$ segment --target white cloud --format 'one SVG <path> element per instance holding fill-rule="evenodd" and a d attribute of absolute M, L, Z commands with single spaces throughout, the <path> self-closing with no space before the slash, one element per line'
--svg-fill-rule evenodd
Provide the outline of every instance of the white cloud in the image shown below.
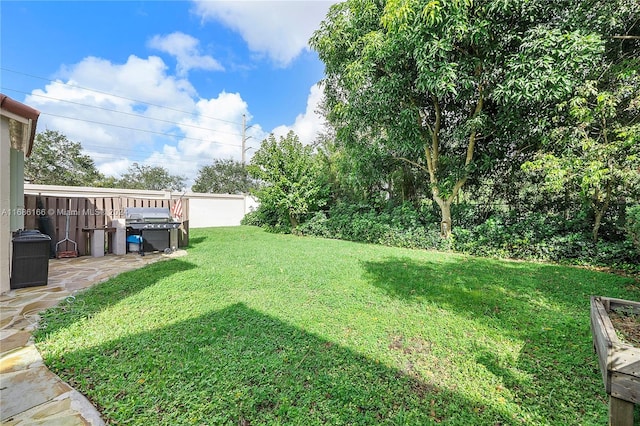
<path fill-rule="evenodd" d="M 248 106 L 239 93 L 233 93 L 221 92 L 217 98 L 199 100 L 196 105 L 197 115 L 193 117 L 187 117 L 180 123 L 186 137 L 179 144 L 181 150 L 190 157 L 197 157 L 204 158 L 210 163 L 215 158 L 231 158 L 240 160 L 242 151 L 242 118 L 243 114 L 247 116 L 247 122 L 250 122 L 251 117 L 248 112 Z M 260 137 L 264 134 L 259 125 L 254 125 L 247 130 L 245 137 L 250 139 L 252 143 L 247 143 L 247 147 L 251 146 L 255 138 Z"/>
<path fill-rule="evenodd" d="M 158 56 L 143 58 L 131 54 L 123 64 L 92 56 L 73 64 L 61 67 L 54 81 L 26 96 L 25 103 L 41 111 L 37 130 L 53 129 L 82 144 L 84 151 L 92 157 L 101 172 L 111 176 L 121 176 L 132 163 L 165 167 L 170 173 L 186 176 L 190 186 L 200 167 L 217 158 L 242 159 L 242 118 L 246 115 L 248 127 L 245 134 L 247 162 L 267 134 L 258 123 L 253 123 L 249 107 L 240 94 L 223 91 L 214 97 L 202 99 L 186 76 L 192 69 L 223 70 L 222 66 L 212 57 L 202 53 L 197 39 L 181 32 L 151 37 L 148 46 L 170 54 L 178 60 L 175 72 Z M 267 55 L 280 66 L 288 65 L 307 45 L 308 39 L 326 14 L 331 2 L 278 1 L 222 2 L 197 1 L 197 8 L 203 19 L 215 19 L 240 32 L 252 50 Z M 304 143 L 312 143 L 323 126 L 323 119 L 315 112 L 322 96 L 321 90 L 315 86 L 310 89 L 306 111 L 298 115 L 293 124 L 276 127 L 273 132 L 281 136 L 294 129 Z"/>
<path fill-rule="evenodd" d="M 188 81 L 167 75 L 165 63 L 159 57 L 140 58 L 131 55 L 125 64 L 115 64 L 100 58 L 88 57 L 76 64 L 62 68 L 59 79 L 48 84 L 42 89 L 35 89 L 26 99 L 27 103 L 44 112 L 38 127 L 46 127 L 62 131 L 69 139 L 81 142 L 88 150 L 97 147 L 116 152 L 120 149 L 130 149 L 135 145 L 144 145 L 152 142 L 158 133 L 167 133 L 176 128 L 175 123 L 184 113 L 193 110 L 195 90 Z"/>
<path fill-rule="evenodd" d="M 325 17 L 329 8 L 336 1 L 274 1 L 270 0 L 256 1 L 224 1 L 194 0 L 196 13 L 206 20 L 210 19 L 219 21 L 228 27 L 240 33 L 252 51 L 267 55 L 273 62 L 282 67 L 286 67 L 299 53 L 308 48 L 308 40 Z"/>
<path fill-rule="evenodd" d="M 195 38 L 181 32 L 175 32 L 165 36 L 157 35 L 150 39 L 148 45 L 152 48 L 168 53 L 176 57 L 177 61 L 176 73 L 180 76 L 185 77 L 191 69 L 199 69 L 215 71 L 223 71 L 224 67 L 215 59 L 208 55 L 202 55 L 199 50 L 199 41 Z"/>
<path fill-rule="evenodd" d="M 177 78 L 166 73 L 167 67 L 159 57 L 140 58 L 131 55 L 125 64 L 117 64 L 95 57 L 88 57 L 78 63 L 63 68 L 58 79 L 35 91 L 26 97 L 25 103 L 41 111 L 37 130 L 51 129 L 58 130 L 73 141 L 81 143 L 86 153 L 92 157 L 101 172 L 113 176 L 120 176 L 133 162 L 153 166 L 162 166 L 172 173 L 186 176 L 190 185 L 202 165 L 211 163 L 213 158 L 241 158 L 242 132 L 242 114 L 251 119 L 247 104 L 238 93 L 221 93 L 214 99 L 200 99 L 192 85 L 185 79 Z M 249 128 L 247 135 L 259 140 L 265 135 L 258 125 Z"/>
<path fill-rule="evenodd" d="M 126 172 L 133 162 L 127 158 L 113 158 L 105 161 L 101 163 L 100 170 L 102 173 L 108 176 L 120 176 Z M 97 156 L 100 157 L 101 153 L 92 152 L 92 151 L 85 152 L 93 158 Z"/>
<path fill-rule="evenodd" d="M 324 121 L 324 117 L 317 113 L 323 99 L 323 95 L 322 88 L 317 84 L 311 87 L 309 94 L 305 113 L 298 115 L 292 125 L 282 125 L 275 128 L 272 132 L 275 136 L 285 136 L 291 129 L 297 134 L 303 144 L 310 144 L 314 142 L 319 134 L 324 131 L 325 127 Z"/>

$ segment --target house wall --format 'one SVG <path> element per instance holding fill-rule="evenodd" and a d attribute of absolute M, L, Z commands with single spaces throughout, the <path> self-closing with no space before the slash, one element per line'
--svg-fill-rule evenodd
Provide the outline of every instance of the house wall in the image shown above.
<path fill-rule="evenodd" d="M 11 168 L 10 179 L 10 205 L 11 209 L 16 211 L 15 214 L 10 214 L 10 226 L 12 232 L 20 229 L 24 229 L 24 215 L 17 212 L 23 211 L 25 207 L 24 200 L 24 189 L 23 185 L 24 179 L 24 152 L 13 149 L 10 149 L 10 164 Z"/>
<path fill-rule="evenodd" d="M 13 231 L 25 228 L 24 195 L 23 191 L 24 173 L 24 160 L 31 152 L 36 132 L 37 121 L 40 113 L 36 110 L 12 99 L 0 92 L 0 295 L 10 291 L 10 282 L 12 258 Z"/>
<path fill-rule="evenodd" d="M 10 290 L 11 239 L 12 240 L 10 211 L 11 205 L 11 155 L 9 125 L 8 119 L 1 117 L 0 122 L 0 293 L 4 293 Z"/>

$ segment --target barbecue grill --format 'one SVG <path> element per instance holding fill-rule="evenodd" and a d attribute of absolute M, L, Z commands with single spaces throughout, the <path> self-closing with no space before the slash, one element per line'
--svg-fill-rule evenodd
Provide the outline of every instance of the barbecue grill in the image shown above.
<path fill-rule="evenodd" d="M 170 251 L 176 248 L 177 244 L 177 229 L 181 223 L 173 221 L 169 208 L 145 207 L 131 207 L 125 209 L 125 221 L 127 232 L 127 237 L 131 235 L 140 235 L 143 239 L 142 250 L 145 252 L 156 251 Z"/>

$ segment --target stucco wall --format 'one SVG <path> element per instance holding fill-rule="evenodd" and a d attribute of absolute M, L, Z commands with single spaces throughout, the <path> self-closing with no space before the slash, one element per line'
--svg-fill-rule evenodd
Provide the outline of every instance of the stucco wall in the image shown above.
<path fill-rule="evenodd" d="M 196 228 L 230 226 L 238 226 L 246 213 L 257 207 L 257 203 L 252 197 L 241 195 L 209 194 L 193 193 L 188 193 L 184 196 L 189 199 L 190 208 L 189 215 L 189 228 Z"/>
<path fill-rule="evenodd" d="M 10 143 L 9 124 L 7 118 L 3 117 L 0 120 L 0 293 L 4 293 L 10 290 L 11 241 L 12 237 L 10 219 L 11 198 L 10 181 L 10 172 L 11 168 L 10 161 L 11 156 L 10 151 Z"/>
<path fill-rule="evenodd" d="M 25 209 L 24 200 L 24 165 L 25 161 L 23 152 L 14 149 L 10 149 L 10 163 L 11 168 L 10 191 L 10 205 L 12 210 L 16 209 L 16 214 L 11 214 L 10 217 L 10 222 L 11 232 L 24 229 L 24 214 L 17 214 L 17 212 Z"/>

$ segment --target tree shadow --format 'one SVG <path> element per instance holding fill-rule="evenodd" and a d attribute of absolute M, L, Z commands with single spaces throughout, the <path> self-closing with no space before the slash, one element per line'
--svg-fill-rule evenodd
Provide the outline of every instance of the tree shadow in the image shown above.
<path fill-rule="evenodd" d="M 362 262 L 365 278 L 373 285 L 385 291 L 389 296 L 411 303 L 428 303 L 451 310 L 464 317 L 471 319 L 481 318 L 515 337 L 528 337 L 535 327 L 546 328 L 559 322 L 566 326 L 579 324 L 588 326 L 589 304 L 590 296 L 596 294 L 608 294 L 620 298 L 639 297 L 640 293 L 632 285 L 633 279 L 629 278 L 628 289 L 611 286 L 606 274 L 586 270 L 531 263 L 499 261 L 489 259 L 464 257 L 448 262 L 419 261 L 409 257 L 391 257 L 380 261 Z"/>
<path fill-rule="evenodd" d="M 473 354 L 476 363 L 482 365 L 503 383 L 528 411 L 549 419 L 557 415 L 557 407 L 565 401 L 579 400 L 600 408 L 590 412 L 576 403 L 576 413 L 589 416 L 606 409 L 606 397 L 593 347 L 589 319 L 589 297 L 594 294 L 608 294 L 623 298 L 639 297 L 631 278 L 628 286 L 614 285 L 607 275 L 592 271 L 540 264 L 498 261 L 488 259 L 461 257 L 452 261 L 432 262 L 406 257 L 390 257 L 379 261 L 362 262 L 365 279 L 390 296 L 410 304 L 419 304 L 444 310 L 467 322 L 466 330 L 471 330 L 478 325 L 489 330 L 495 330 L 499 335 L 522 343 L 515 360 L 506 359 L 500 348 L 480 341 L 474 343 Z M 575 417 L 556 421 L 567 424 L 577 421 Z M 584 395 L 593 394 L 591 401 L 584 401 Z"/>
<path fill-rule="evenodd" d="M 85 394 L 99 409 L 108 423 L 159 424 L 316 424 L 434 424 L 438 423 L 491 425 L 511 423 L 510 416 L 499 407 L 483 406 L 483 402 L 471 400 L 454 391 L 440 388 L 420 378 L 409 370 L 402 371 L 385 365 L 267 315 L 237 303 L 220 310 L 161 328 L 120 338 L 92 348 L 57 354 L 44 352 L 46 363 L 65 380 Z"/>

